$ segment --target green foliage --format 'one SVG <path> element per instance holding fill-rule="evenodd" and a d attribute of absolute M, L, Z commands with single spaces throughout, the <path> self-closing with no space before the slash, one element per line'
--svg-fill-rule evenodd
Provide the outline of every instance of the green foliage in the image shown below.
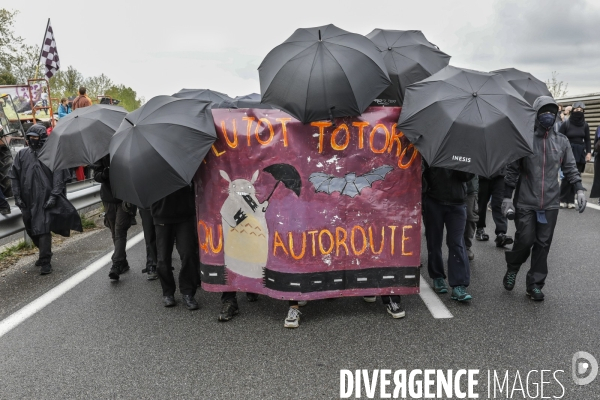
<path fill-rule="evenodd" d="M 9 247 L 2 252 L 0 254 L 0 260 L 2 260 L 8 257 L 14 256 L 17 253 L 24 250 L 29 250 L 34 247 L 33 246 L 32 244 L 28 244 L 24 241 L 20 241 L 18 244 L 13 246 Z"/>
<path fill-rule="evenodd" d="M 558 81 L 557 76 L 558 78 L 558 74 L 555 70 L 552 73 L 552 78 L 546 81 L 545 83 L 553 97 L 553 98 L 558 99 L 566 96 L 567 92 L 568 84 L 562 81 Z"/>
<path fill-rule="evenodd" d="M 97 228 L 97 226 L 93 220 L 88 218 L 83 215 L 80 215 L 82 224 L 82 226 L 84 230 L 93 229 Z"/>
<path fill-rule="evenodd" d="M 3 8 L 0 11 L 0 67 L 5 71 L 11 71 L 11 66 L 14 60 L 23 47 L 23 39 L 15 35 L 13 30 L 14 20 L 18 12 L 14 11 L 12 12 Z"/>
<path fill-rule="evenodd" d="M 119 105 L 123 107 L 130 112 L 138 108 L 142 105 L 143 99 L 138 98 L 136 92 L 131 88 L 121 84 L 122 85 L 114 85 L 104 93 L 114 99 L 120 100 Z"/>
<path fill-rule="evenodd" d="M 15 76 L 10 72 L 5 70 L 5 71 L 0 72 L 0 85 L 13 85 L 17 84 L 17 80 Z"/>
<path fill-rule="evenodd" d="M 36 45 L 37 46 L 24 45 L 21 50 L 14 59 L 10 71 L 15 77 L 18 83 L 26 83 L 28 79 L 32 79 L 35 78 L 36 71 L 38 71 L 38 78 L 43 77 L 46 70 L 39 65 L 40 47 Z"/>

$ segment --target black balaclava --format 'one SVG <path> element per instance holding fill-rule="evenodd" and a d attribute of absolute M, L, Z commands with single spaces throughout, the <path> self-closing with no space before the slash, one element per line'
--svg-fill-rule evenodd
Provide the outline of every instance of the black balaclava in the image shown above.
<path fill-rule="evenodd" d="M 27 143 L 34 151 L 39 150 L 43 146 L 46 141 L 47 137 L 47 132 L 45 126 L 39 124 L 35 124 L 29 128 L 26 134 L 26 139 Z M 38 136 L 40 140 L 34 142 L 29 139 L 30 136 Z"/>
<path fill-rule="evenodd" d="M 585 122 L 585 118 L 584 113 L 585 107 L 584 103 L 580 102 L 575 102 L 572 107 L 572 110 L 576 109 L 577 108 L 581 108 L 583 111 L 571 111 L 570 122 L 579 127 L 583 126 Z"/>

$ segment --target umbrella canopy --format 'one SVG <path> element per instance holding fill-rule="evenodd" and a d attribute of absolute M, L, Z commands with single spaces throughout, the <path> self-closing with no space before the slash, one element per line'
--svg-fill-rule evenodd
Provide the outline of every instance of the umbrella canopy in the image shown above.
<path fill-rule="evenodd" d="M 101 104 L 97 104 L 89 107 L 79 108 L 59 120 L 41 151 L 39 156 L 40 160 L 53 171 L 58 170 L 93 164 L 109 153 L 109 145 L 111 138 L 123 120 L 127 112 L 123 107 Z"/>
<path fill-rule="evenodd" d="M 331 25 L 312 28 L 298 29 L 282 44 L 270 51 L 259 67 L 259 73 L 262 101 L 280 108 L 304 123 L 341 117 L 360 115 L 381 92 L 391 83 L 387 74 L 384 62 L 374 44 L 364 36 L 348 32 Z"/>
<path fill-rule="evenodd" d="M 223 101 L 229 101 L 234 100 L 226 94 L 208 89 L 182 89 L 173 95 L 173 97 L 180 98 L 193 99 L 212 102 L 215 103 L 219 103 Z"/>
<path fill-rule="evenodd" d="M 507 68 L 491 72 L 502 75 L 515 89 L 531 106 L 537 98 L 541 96 L 547 96 L 552 97 L 552 96 L 545 83 L 536 78 L 529 73 L 513 68 Z"/>
<path fill-rule="evenodd" d="M 403 102 L 405 89 L 409 85 L 422 80 L 441 70 L 449 64 L 450 56 L 444 53 L 426 39 L 423 33 L 417 30 L 408 31 L 375 29 L 366 36 L 375 44 L 383 57 L 392 84 L 381 93 L 375 101 L 377 105 L 401 106 Z"/>
<path fill-rule="evenodd" d="M 158 96 L 149 100 L 144 106 L 127 115 L 110 142 L 110 176 L 111 186 L 115 197 L 145 208 L 190 183 L 200 164 L 216 139 L 216 133 L 208 102 L 192 99 L 180 99 L 169 96 Z"/>
<path fill-rule="evenodd" d="M 407 88 L 403 107 L 397 127 L 416 147 L 430 166 L 447 168 L 473 173 L 487 177 L 491 176 L 509 163 L 532 153 L 534 123 L 536 112 L 501 75 L 469 70 L 448 66 L 432 76 Z"/>
<path fill-rule="evenodd" d="M 268 109 L 275 109 L 276 107 L 265 103 L 261 103 L 261 98 L 260 94 L 254 93 L 250 93 L 252 94 L 241 96 L 237 96 L 232 100 L 226 100 L 212 106 L 212 108 L 230 108 L 234 109 L 243 108 Z"/>

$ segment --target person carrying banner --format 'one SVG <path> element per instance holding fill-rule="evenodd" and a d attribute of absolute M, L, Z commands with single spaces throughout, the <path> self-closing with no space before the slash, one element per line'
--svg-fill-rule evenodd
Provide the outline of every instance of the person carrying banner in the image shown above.
<path fill-rule="evenodd" d="M 130 269 L 126 256 L 127 231 L 131 226 L 131 215 L 134 215 L 136 207 L 132 205 L 114 197 L 110 183 L 110 155 L 106 155 L 98 162 L 92 166 L 94 173 L 94 180 L 102 184 L 100 193 L 104 208 L 105 213 L 104 224 L 110 229 L 114 246 L 114 251 L 112 257 L 112 266 L 109 272 L 109 277 L 111 281 L 116 282 L 120 280 L 120 275 L 126 272 Z"/>
<path fill-rule="evenodd" d="M 560 188 L 557 178 L 559 167 L 563 170 L 565 180 L 575 187 L 580 214 L 585 210 L 586 200 L 580 174 L 568 138 L 556 132 L 553 127 L 558 111 L 558 105 L 550 96 L 540 96 L 534 102 L 533 107 L 537 112 L 533 142 L 533 154 L 512 163 L 507 167 L 502 213 L 506 216 L 514 215 L 516 228 L 515 240 L 512 250 L 505 253 L 507 268 L 503 281 L 504 288 L 509 291 L 513 290 L 520 267 L 531 256 L 531 265 L 526 277 L 526 294 L 534 301 L 544 301 L 543 289 L 548 272 L 547 260 L 558 216 Z"/>
<path fill-rule="evenodd" d="M 182 300 L 188 310 L 195 310 L 199 308 L 198 303 L 194 297 L 200 280 L 199 271 L 200 267 L 198 238 L 196 224 L 195 196 L 192 187 L 188 185 L 174 192 L 153 204 L 151 208 L 152 215 L 155 226 L 158 264 L 157 269 L 163 292 L 163 302 L 165 307 L 172 307 L 176 305 L 174 295 L 176 288 L 172 264 L 172 253 L 175 244 L 181 260 L 181 268 L 179 274 L 179 289 L 182 295 Z"/>
<path fill-rule="evenodd" d="M 39 250 L 39 257 L 35 265 L 41 267 L 40 271 L 41 275 L 46 275 L 52 272 L 51 260 L 52 256 L 51 246 L 52 242 L 51 232 L 68 237 L 71 230 L 83 231 L 80 217 L 76 210 L 66 197 L 66 183 L 70 178 L 69 170 L 58 170 L 53 172 L 38 159 L 38 153 L 45 144 L 47 137 L 46 128 L 38 123 L 29 128 L 26 134 L 26 140 L 29 146 L 16 154 L 10 174 L 15 203 L 21 210 L 25 230 Z"/>

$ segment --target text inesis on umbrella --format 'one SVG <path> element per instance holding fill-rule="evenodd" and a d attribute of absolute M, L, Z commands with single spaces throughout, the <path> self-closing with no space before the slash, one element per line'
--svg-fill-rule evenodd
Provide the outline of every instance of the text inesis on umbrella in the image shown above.
<path fill-rule="evenodd" d="M 452 161 L 456 161 L 469 163 L 471 162 L 471 158 L 470 157 L 466 157 L 453 155 L 452 157 Z"/>

